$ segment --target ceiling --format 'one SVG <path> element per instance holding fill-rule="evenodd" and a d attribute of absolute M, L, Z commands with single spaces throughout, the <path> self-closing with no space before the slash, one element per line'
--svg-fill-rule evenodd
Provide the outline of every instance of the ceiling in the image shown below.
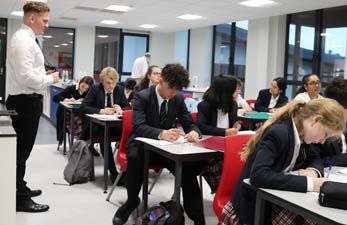
<path fill-rule="evenodd" d="M 48 0 L 48 4 L 51 8 L 50 19 L 50 26 L 75 27 L 87 25 L 121 28 L 131 30 L 136 30 L 166 32 L 170 32 L 208 26 L 230 22 L 253 19 L 286 14 L 323 8 L 327 8 L 336 6 L 347 5 L 347 0 L 274 0 L 279 3 L 270 7 L 251 8 L 238 4 L 243 0 Z M 0 0 L 0 17 L 11 18 L 19 18 L 9 14 L 13 11 L 20 11 L 25 0 Z M 132 5 L 135 9 L 125 13 L 110 12 L 103 9 L 110 5 Z M 176 17 L 185 14 L 197 14 L 202 16 L 202 19 L 190 21 L 178 19 Z M 115 25 L 107 25 L 98 23 L 103 20 L 116 20 L 120 22 Z M 137 27 L 142 24 L 155 24 L 159 27 L 152 29 L 146 29 Z"/>

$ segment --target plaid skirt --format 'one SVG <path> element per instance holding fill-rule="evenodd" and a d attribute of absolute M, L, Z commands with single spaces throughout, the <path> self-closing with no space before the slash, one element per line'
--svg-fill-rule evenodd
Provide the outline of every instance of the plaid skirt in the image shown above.
<path fill-rule="evenodd" d="M 223 166 L 224 159 L 223 155 L 217 155 L 219 156 L 213 158 L 207 159 L 207 163 L 206 164 L 202 169 L 201 175 L 202 175 L 210 187 L 211 189 L 211 194 L 215 193 L 216 192 L 221 178 Z"/>
<path fill-rule="evenodd" d="M 80 136 L 82 132 L 82 114 L 80 113 L 74 113 L 74 138 L 76 139 L 80 139 Z M 66 126 L 67 130 L 71 131 L 71 114 L 68 110 L 66 113 Z"/>
<path fill-rule="evenodd" d="M 318 225 L 318 223 L 316 223 L 309 219 L 307 219 L 301 216 L 281 207 L 274 205 L 272 207 L 272 225 Z M 242 225 L 238 218 L 230 200 L 224 207 L 221 216 L 221 224 L 224 225 Z"/>

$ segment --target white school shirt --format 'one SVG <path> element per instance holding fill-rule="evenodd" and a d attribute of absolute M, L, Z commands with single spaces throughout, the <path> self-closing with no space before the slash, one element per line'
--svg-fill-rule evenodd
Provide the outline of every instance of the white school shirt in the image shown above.
<path fill-rule="evenodd" d="M 143 78 L 145 74 L 147 71 L 148 67 L 148 63 L 145 56 L 137 58 L 136 58 L 132 68 L 131 77 L 132 78 L 136 79 L 141 78 Z"/>
<path fill-rule="evenodd" d="M 21 28 L 15 32 L 11 40 L 9 45 L 6 66 L 7 64 L 7 77 L 9 80 L 9 95 L 30 94 L 36 93 L 39 94 L 43 94 L 46 92 L 46 88 L 53 83 L 53 76 L 47 76 L 44 65 L 44 57 L 42 52 L 39 46 L 35 40 L 35 35 L 33 31 L 29 26 L 22 24 Z"/>
<path fill-rule="evenodd" d="M 225 128 L 225 129 L 229 128 L 229 114 L 227 113 L 222 112 L 222 110 L 221 109 L 217 109 L 217 123 L 216 127 L 221 128 Z"/>
<path fill-rule="evenodd" d="M 244 100 L 240 94 L 239 94 L 237 98 L 236 99 L 237 104 L 239 108 L 245 108 L 250 107 L 248 103 L 247 104 L 246 100 Z"/>
<path fill-rule="evenodd" d="M 274 108 L 277 103 L 278 100 L 280 95 L 279 95 L 275 98 L 274 99 L 273 95 L 271 95 L 271 99 L 269 104 L 268 107 L 269 108 L 271 109 Z"/>
<path fill-rule="evenodd" d="M 304 93 L 301 93 L 297 95 L 296 96 L 294 99 L 295 100 L 304 100 L 306 103 L 310 101 L 311 99 L 307 92 L 302 92 Z M 319 94 L 317 99 L 321 99 L 325 97 L 322 96 L 320 95 Z"/>

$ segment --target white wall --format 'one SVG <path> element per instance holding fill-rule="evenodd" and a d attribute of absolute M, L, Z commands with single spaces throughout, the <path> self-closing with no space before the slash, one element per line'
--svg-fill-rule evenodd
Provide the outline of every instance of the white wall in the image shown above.
<path fill-rule="evenodd" d="M 82 27 L 78 27 L 76 28 L 75 37 L 75 43 L 74 66 L 74 73 L 75 79 L 79 77 L 75 77 L 79 75 L 80 75 L 81 72 L 86 72 L 87 75 L 93 75 L 94 71 L 94 59 L 95 37 L 95 27 L 92 27 L 84 26 Z"/>
<path fill-rule="evenodd" d="M 245 99 L 253 99 L 257 97 L 259 90 L 263 89 L 268 87 L 272 79 L 279 76 L 283 76 L 284 70 L 285 39 L 286 20 L 286 16 L 279 16 L 277 17 L 273 17 L 254 20 L 250 20 L 248 26 L 247 52 L 246 61 L 245 91 Z"/>
<path fill-rule="evenodd" d="M 175 33 L 168 33 L 152 32 L 150 36 L 150 43 L 149 47 L 151 54 L 151 60 L 150 64 L 152 65 L 156 65 L 162 67 L 169 63 L 173 63 L 174 61 L 174 47 Z"/>
<path fill-rule="evenodd" d="M 191 29 L 190 44 L 189 67 L 189 73 L 191 77 L 198 76 L 198 87 L 200 88 L 209 87 L 210 85 L 211 72 L 212 52 L 213 28 L 214 27 L 205 27 L 207 28 Z"/>

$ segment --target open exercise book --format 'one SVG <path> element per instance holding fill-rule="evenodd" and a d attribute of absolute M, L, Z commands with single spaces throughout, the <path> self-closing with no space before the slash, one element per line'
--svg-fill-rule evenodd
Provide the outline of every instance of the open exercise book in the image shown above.
<path fill-rule="evenodd" d="M 184 139 L 184 136 L 180 136 L 176 141 L 171 142 L 164 140 L 158 140 L 149 138 L 139 137 L 138 137 L 134 139 L 148 144 L 160 146 L 176 144 L 188 142 L 186 141 L 188 140 Z"/>

